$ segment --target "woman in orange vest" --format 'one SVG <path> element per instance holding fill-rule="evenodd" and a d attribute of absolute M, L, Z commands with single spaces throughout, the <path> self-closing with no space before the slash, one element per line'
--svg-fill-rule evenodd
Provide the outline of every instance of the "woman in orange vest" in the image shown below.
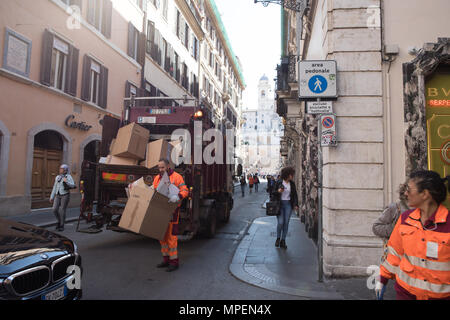
<path fill-rule="evenodd" d="M 163 262 L 157 265 L 158 268 L 163 268 L 167 267 L 166 271 L 170 272 L 178 269 L 179 263 L 177 248 L 177 236 L 179 217 L 179 210 L 181 205 L 181 201 L 180 204 L 173 214 L 173 218 L 169 225 L 164 238 L 160 243 L 161 245 L 161 250 L 163 257 Z M 169 167 L 169 162 L 166 158 L 159 161 L 158 168 L 161 175 L 156 176 L 153 183 L 153 186 L 156 190 L 160 181 L 166 171 L 172 184 L 179 188 L 179 194 L 171 197 L 168 201 L 175 203 L 187 197 L 190 192 L 184 182 L 183 177 Z"/>
<path fill-rule="evenodd" d="M 396 279 L 395 288 L 398 300 L 409 300 L 450 299 L 450 217 L 449 210 L 442 204 L 447 198 L 447 187 L 450 191 L 450 186 L 445 187 L 445 182 L 450 183 L 450 175 L 443 179 L 436 172 L 430 171 L 417 171 L 410 176 L 405 193 L 408 200 L 408 206 L 415 209 L 406 211 L 400 216 L 388 242 L 388 254 L 386 260 L 380 265 L 380 280 L 376 286 L 377 299 L 382 299 L 385 287 L 389 279 Z"/>

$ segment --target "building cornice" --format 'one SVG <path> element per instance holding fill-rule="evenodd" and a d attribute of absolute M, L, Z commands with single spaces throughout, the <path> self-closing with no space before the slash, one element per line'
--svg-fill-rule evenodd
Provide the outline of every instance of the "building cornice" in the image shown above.
<path fill-rule="evenodd" d="M 191 27 L 194 33 L 199 40 L 199 41 L 203 41 L 205 37 L 205 34 L 201 26 L 201 25 L 192 12 L 191 9 L 185 0 L 175 0 L 176 4 Z"/>
<path fill-rule="evenodd" d="M 205 8 L 209 15 L 221 40 L 226 53 L 229 59 L 232 63 L 233 70 L 234 70 L 242 89 L 244 90 L 246 86 L 240 68 L 236 65 L 238 64 L 237 59 L 234 55 L 233 51 L 229 46 L 228 40 L 222 31 L 223 23 L 219 21 L 220 17 L 217 17 L 216 13 L 210 0 L 205 0 Z"/>

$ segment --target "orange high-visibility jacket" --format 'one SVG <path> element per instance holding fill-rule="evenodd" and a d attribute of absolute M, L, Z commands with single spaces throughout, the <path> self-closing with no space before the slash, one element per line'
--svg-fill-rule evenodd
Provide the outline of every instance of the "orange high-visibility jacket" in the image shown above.
<path fill-rule="evenodd" d="M 402 214 L 395 227 L 388 242 L 388 255 L 386 259 L 380 267 L 380 275 L 385 278 L 391 279 L 395 279 L 399 285 L 415 296 L 418 300 L 439 299 L 450 297 L 450 218 L 449 211 L 445 206 L 440 205 L 437 211 L 425 224 L 425 229 L 420 220 L 420 209 L 406 211 Z"/>
<path fill-rule="evenodd" d="M 189 191 L 186 185 L 182 176 L 176 172 L 171 169 L 169 169 L 168 173 L 170 182 L 180 189 L 178 196 L 179 196 L 180 200 L 185 198 L 189 195 Z M 157 175 L 154 179 L 153 184 L 153 186 L 156 190 L 162 177 L 161 175 Z M 176 217 L 174 217 L 173 222 L 174 220 L 177 224 L 178 222 L 178 209 L 177 209 L 175 213 L 176 213 Z M 178 207 L 178 208 L 181 206 L 181 202 Z"/>

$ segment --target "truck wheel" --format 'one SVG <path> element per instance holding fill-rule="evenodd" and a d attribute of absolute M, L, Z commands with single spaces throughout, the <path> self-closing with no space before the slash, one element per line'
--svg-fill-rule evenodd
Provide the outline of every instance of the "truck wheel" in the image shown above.
<path fill-rule="evenodd" d="M 213 207 L 209 206 L 204 208 L 207 212 L 207 214 L 206 218 L 202 224 L 203 224 L 202 229 L 202 233 L 200 234 L 206 238 L 212 238 L 215 236 L 216 232 L 217 220 L 216 213 Z"/>
<path fill-rule="evenodd" d="M 231 210 L 231 206 L 232 206 L 230 202 L 226 202 L 222 204 L 224 204 L 224 207 L 222 217 L 222 222 L 227 223 L 229 222 Z"/>

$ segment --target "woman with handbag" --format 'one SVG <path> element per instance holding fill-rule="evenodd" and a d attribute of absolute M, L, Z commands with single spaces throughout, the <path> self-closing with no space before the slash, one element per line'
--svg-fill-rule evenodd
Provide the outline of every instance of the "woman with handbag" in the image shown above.
<path fill-rule="evenodd" d="M 286 240 L 288 232 L 289 223 L 290 219 L 293 209 L 298 210 L 298 197 L 295 184 L 293 181 L 295 173 L 295 169 L 291 167 L 287 167 L 282 169 L 281 174 L 281 180 L 277 181 L 274 186 L 272 195 L 275 201 L 280 201 L 280 212 L 277 218 L 277 238 L 275 244 L 276 247 L 287 249 Z"/>
<path fill-rule="evenodd" d="M 53 189 L 50 198 L 50 203 L 53 203 L 53 213 L 54 213 L 58 223 L 56 229 L 56 230 L 60 231 L 64 231 L 64 226 L 66 214 L 66 209 L 68 205 L 70 198 L 70 190 L 76 188 L 74 181 L 72 177 L 69 173 L 69 169 L 68 165 L 64 164 L 59 167 L 59 175 L 55 179 Z M 62 215 L 60 215 L 59 208 L 62 204 Z"/>

